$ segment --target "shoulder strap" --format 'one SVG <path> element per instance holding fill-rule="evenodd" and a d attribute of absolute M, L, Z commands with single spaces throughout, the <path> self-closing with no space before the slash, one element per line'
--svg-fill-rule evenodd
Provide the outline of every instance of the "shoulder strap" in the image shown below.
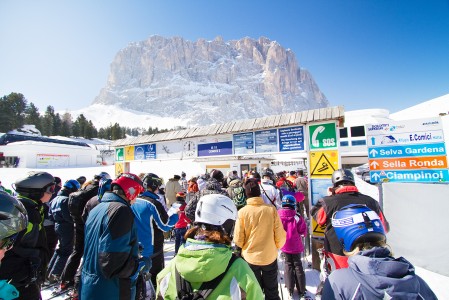
<path fill-rule="evenodd" d="M 236 255 L 232 254 L 231 258 L 228 263 L 226 270 L 221 274 L 212 280 L 207 282 L 203 282 L 198 291 L 203 297 L 205 299 L 209 296 L 222 280 L 231 266 L 238 257 Z"/>
<path fill-rule="evenodd" d="M 222 280 L 233 263 L 238 257 L 235 255 L 233 253 L 225 271 L 214 279 L 207 282 L 203 282 L 199 289 L 197 293 L 202 296 L 203 299 L 207 299 L 207 298 L 218 285 Z M 181 299 L 185 295 L 191 293 L 193 291 L 190 283 L 181 277 L 176 267 L 175 269 L 176 286 L 178 290 L 178 299 Z"/>
<path fill-rule="evenodd" d="M 189 294 L 192 293 L 192 288 L 190 283 L 180 276 L 180 275 L 175 265 L 175 274 L 177 293 L 177 299 L 182 299 L 184 296 Z"/>
<path fill-rule="evenodd" d="M 261 183 L 260 186 L 262 189 L 265 195 L 272 204 L 272 205 L 276 207 L 275 203 L 273 202 L 276 200 L 272 200 L 267 194 L 264 188 L 263 187 L 263 183 Z"/>

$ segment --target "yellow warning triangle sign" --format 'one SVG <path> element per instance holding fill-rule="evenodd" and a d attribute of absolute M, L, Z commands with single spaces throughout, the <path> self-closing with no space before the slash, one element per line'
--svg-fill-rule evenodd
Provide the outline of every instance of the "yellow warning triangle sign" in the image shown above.
<path fill-rule="evenodd" d="M 333 165 L 324 153 L 322 153 L 319 159 L 313 168 L 311 175 L 315 176 L 326 175 L 332 175 L 332 174 L 335 170 L 334 166 Z"/>

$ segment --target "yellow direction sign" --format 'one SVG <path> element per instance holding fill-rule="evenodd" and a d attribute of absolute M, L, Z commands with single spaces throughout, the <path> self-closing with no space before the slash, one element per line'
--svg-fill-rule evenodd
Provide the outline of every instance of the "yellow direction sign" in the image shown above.
<path fill-rule="evenodd" d="M 115 176 L 116 178 L 119 174 L 124 173 L 124 167 L 125 163 L 121 162 L 116 162 L 115 165 Z"/>
<path fill-rule="evenodd" d="M 311 178 L 330 178 L 333 172 L 339 168 L 339 156 L 337 150 L 328 150 L 326 151 L 311 151 L 310 154 Z"/>
<path fill-rule="evenodd" d="M 317 237 L 324 237 L 324 234 L 326 226 L 325 225 L 323 226 L 319 225 L 314 218 L 310 218 L 312 219 L 312 236 Z"/>

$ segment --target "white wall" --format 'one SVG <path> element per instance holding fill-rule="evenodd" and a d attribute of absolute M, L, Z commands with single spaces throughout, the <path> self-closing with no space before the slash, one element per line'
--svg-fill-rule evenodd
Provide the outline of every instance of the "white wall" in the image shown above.
<path fill-rule="evenodd" d="M 382 187 L 383 206 L 386 217 L 390 224 L 390 231 L 387 235 L 387 242 L 391 246 L 395 256 L 403 256 L 413 264 L 428 270 L 445 276 L 449 276 L 449 257 L 448 253 L 449 245 L 448 231 L 449 209 L 449 184 L 401 183 L 384 183 Z"/>

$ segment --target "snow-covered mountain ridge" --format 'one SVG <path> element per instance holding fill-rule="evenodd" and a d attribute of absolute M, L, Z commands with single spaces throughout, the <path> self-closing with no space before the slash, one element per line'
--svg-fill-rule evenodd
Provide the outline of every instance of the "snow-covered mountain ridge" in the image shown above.
<path fill-rule="evenodd" d="M 257 40 L 248 37 L 238 40 L 224 41 L 220 36 L 211 41 L 202 39 L 192 42 L 179 37 L 167 38 L 152 35 L 148 40 L 132 43 L 118 52 L 111 65 L 111 71 L 105 86 L 92 104 L 115 105 L 122 108 L 165 118 L 170 117 L 176 119 L 176 123 L 192 126 L 205 125 L 228 122 L 233 120 L 251 118 L 325 107 L 329 105 L 327 99 L 321 92 L 309 72 L 298 65 L 295 55 L 290 49 L 285 49 L 278 43 L 262 37 Z M 150 124 L 142 124 L 143 128 Z"/>

